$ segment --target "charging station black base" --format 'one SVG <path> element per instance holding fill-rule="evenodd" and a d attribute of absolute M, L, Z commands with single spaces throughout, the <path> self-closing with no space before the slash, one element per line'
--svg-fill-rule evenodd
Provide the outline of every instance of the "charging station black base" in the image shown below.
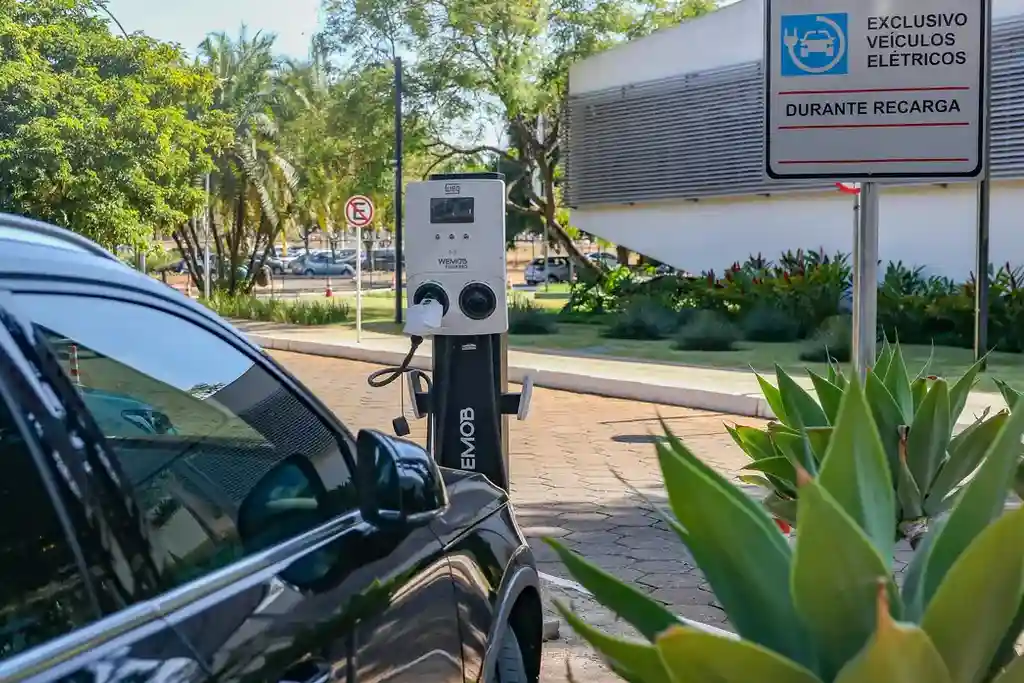
<path fill-rule="evenodd" d="M 428 403 L 434 424 L 434 456 L 440 466 L 481 473 L 496 485 L 507 491 L 509 485 L 507 447 L 507 412 L 502 409 L 508 404 L 505 353 L 505 334 L 466 336 L 438 336 L 433 338 L 432 395 Z"/>

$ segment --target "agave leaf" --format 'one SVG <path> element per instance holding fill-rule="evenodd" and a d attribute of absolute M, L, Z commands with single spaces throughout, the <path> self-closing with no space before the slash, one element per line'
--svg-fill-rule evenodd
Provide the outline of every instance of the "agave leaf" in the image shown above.
<path fill-rule="evenodd" d="M 806 662 L 809 657 L 806 631 L 800 627 L 790 595 L 789 576 L 791 549 L 778 528 L 762 508 L 693 455 L 665 426 L 670 442 L 656 444 L 665 484 L 672 510 L 689 535 L 688 547 L 740 636 L 800 662 Z M 780 629 L 778 624 L 788 624 L 788 628 Z"/>
<path fill-rule="evenodd" d="M 965 374 L 951 386 L 949 391 L 950 411 L 952 423 L 956 423 L 963 411 L 970 392 L 977 383 L 978 377 L 987 360 L 987 355 L 971 366 Z"/>
<path fill-rule="evenodd" d="M 1024 462 L 1018 463 L 1018 465 L 1014 475 L 1013 488 L 1015 494 L 1024 501 Z"/>
<path fill-rule="evenodd" d="M 865 394 L 877 427 L 891 469 L 895 471 L 898 466 L 899 458 L 899 427 L 905 424 L 898 405 L 879 377 L 869 371 L 865 384 Z"/>
<path fill-rule="evenodd" d="M 552 539 L 545 539 L 546 543 L 554 549 L 572 576 L 593 595 L 595 599 L 634 627 L 639 633 L 652 642 L 662 632 L 672 626 L 680 623 L 677 616 L 639 590 L 625 583 L 589 562 Z"/>
<path fill-rule="evenodd" d="M 931 343 L 929 357 L 915 377 L 915 381 L 927 378 L 931 374 L 929 371 L 934 360 L 935 352 L 935 344 Z"/>
<path fill-rule="evenodd" d="M 771 492 L 762 502 L 766 509 L 774 516 L 788 523 L 792 526 L 795 526 L 797 521 L 797 509 L 798 505 L 797 500 L 780 496 L 777 492 Z"/>
<path fill-rule="evenodd" d="M 949 457 L 939 471 L 925 497 L 925 512 L 929 515 L 937 514 L 943 500 L 977 468 L 985 454 L 994 442 L 1008 417 L 1008 413 L 1001 413 L 988 420 L 975 423 L 951 441 L 948 451 Z"/>
<path fill-rule="evenodd" d="M 961 490 L 953 507 L 944 523 L 930 533 L 925 542 L 917 551 L 907 569 L 903 592 L 906 604 L 917 613 L 922 613 L 944 577 L 961 554 L 984 528 L 1001 514 L 1018 464 L 1021 448 L 1021 438 L 1024 433 L 1024 410 L 1010 415 L 974 476 Z"/>
<path fill-rule="evenodd" d="M 566 621 L 577 633 L 616 667 L 622 677 L 637 683 L 671 683 L 658 650 L 653 644 L 626 640 L 608 635 L 588 625 L 573 612 L 556 599 L 553 604 Z"/>
<path fill-rule="evenodd" d="M 656 643 L 666 669 L 676 683 L 704 682 L 731 683 L 822 683 L 816 675 L 802 666 L 754 643 L 740 640 L 730 640 L 717 635 L 684 628 L 673 628 L 661 636 Z"/>
<path fill-rule="evenodd" d="M 881 441 L 864 394 L 856 378 L 850 380 L 818 479 L 821 485 L 856 522 L 883 556 L 887 558 L 887 564 L 891 564 L 894 541 L 893 525 L 896 518 L 892 478 Z"/>
<path fill-rule="evenodd" d="M 1010 627 L 1005 633 L 995 656 L 989 666 L 990 675 L 1012 665 L 1017 658 L 1016 643 L 1024 630 L 1024 600 L 1018 606 L 1016 614 Z"/>
<path fill-rule="evenodd" d="M 914 410 L 916 415 L 928 393 L 929 385 L 929 380 L 924 378 L 916 379 L 912 384 L 912 391 L 914 402 Z"/>
<path fill-rule="evenodd" d="M 802 467 L 813 475 L 817 474 L 818 466 L 817 459 L 805 434 L 798 433 L 778 432 L 773 435 L 773 439 L 780 453 L 794 464 Z"/>
<path fill-rule="evenodd" d="M 812 396 L 777 364 L 776 371 L 779 392 L 787 415 L 789 419 L 788 426 L 796 428 L 823 427 L 829 426 L 829 422 L 822 408 Z"/>
<path fill-rule="evenodd" d="M 819 644 L 823 677 L 828 681 L 865 646 L 877 623 L 875 612 L 878 581 L 884 581 L 892 599 L 899 600 L 895 584 L 891 581 L 890 562 L 883 557 L 857 524 L 828 493 L 821 485 L 811 480 L 800 486 L 798 502 L 798 533 L 792 572 L 793 594 L 796 608 Z M 891 517 L 889 523 L 889 539 L 893 538 Z"/>
<path fill-rule="evenodd" d="M 899 467 L 897 471 L 897 497 L 902 513 L 899 518 L 906 520 L 913 520 L 922 517 L 924 513 L 922 495 L 906 462 L 905 458 L 901 458 Z"/>
<path fill-rule="evenodd" d="M 998 677 L 994 679 L 992 683 L 1024 683 L 1024 657 L 1018 656 L 1006 667 Z"/>
<path fill-rule="evenodd" d="M 919 488 L 927 491 L 942 463 L 951 438 L 950 403 L 947 383 L 941 379 L 935 381 L 916 415 L 907 439 L 907 464 Z"/>
<path fill-rule="evenodd" d="M 883 343 L 874 367 L 870 371 L 874 373 L 883 382 L 888 373 L 893 361 L 894 355 L 894 349 L 887 339 L 883 339 Z"/>
<path fill-rule="evenodd" d="M 776 489 L 767 478 L 754 475 L 741 475 L 736 478 L 741 482 L 748 485 L 766 489 L 770 491 Z"/>
<path fill-rule="evenodd" d="M 810 445 L 812 452 L 819 463 L 823 460 L 835 429 L 831 427 L 822 427 L 820 428 L 812 428 L 805 430 L 805 434 Z"/>
<path fill-rule="evenodd" d="M 824 412 L 829 423 L 834 425 L 843 395 L 843 389 L 833 383 L 827 379 L 813 372 L 807 371 L 810 377 L 822 409 Z"/>
<path fill-rule="evenodd" d="M 789 420 L 779 389 L 772 385 L 759 374 L 755 373 L 757 379 L 766 400 L 777 420 L 784 424 L 789 425 Z"/>
<path fill-rule="evenodd" d="M 944 661 L 925 631 L 914 625 L 895 622 L 890 615 L 885 597 L 879 597 L 877 610 L 878 620 L 874 635 L 863 650 L 843 668 L 834 683 L 953 683 Z M 883 587 L 878 590 L 880 596 L 887 596 L 887 592 Z"/>
<path fill-rule="evenodd" d="M 903 419 L 903 424 L 910 424 L 914 416 L 912 387 L 901 349 L 898 343 L 893 347 L 892 361 L 884 379 L 884 383 L 898 406 Z"/>
<path fill-rule="evenodd" d="M 737 425 L 727 429 L 736 442 L 753 460 L 775 457 L 775 453 L 770 436 L 765 430 L 747 426 Z"/>
<path fill-rule="evenodd" d="M 1015 410 L 1018 402 L 1024 397 L 1024 392 L 1017 391 L 1001 380 L 994 380 L 1000 392 L 1011 411 Z"/>
<path fill-rule="evenodd" d="M 1013 621 L 1024 594 L 1024 508 L 1006 514 L 985 528 L 959 556 L 942 579 L 924 614 L 921 625 L 943 657 L 954 683 L 980 683 Z"/>
<path fill-rule="evenodd" d="M 779 456 L 757 461 L 742 469 L 748 471 L 759 471 L 772 476 L 783 481 L 792 487 L 796 480 L 796 471 L 794 465 L 785 457 Z"/>

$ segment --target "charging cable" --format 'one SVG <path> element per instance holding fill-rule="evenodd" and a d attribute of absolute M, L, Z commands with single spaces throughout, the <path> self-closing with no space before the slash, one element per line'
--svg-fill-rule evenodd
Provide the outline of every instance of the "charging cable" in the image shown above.
<path fill-rule="evenodd" d="M 424 340 L 422 336 L 413 335 L 411 338 L 411 345 L 408 352 L 400 364 L 396 366 L 383 368 L 370 374 L 367 379 L 369 385 L 374 388 L 382 388 L 392 383 L 399 378 L 405 373 L 410 371 L 409 366 L 417 350 Z"/>

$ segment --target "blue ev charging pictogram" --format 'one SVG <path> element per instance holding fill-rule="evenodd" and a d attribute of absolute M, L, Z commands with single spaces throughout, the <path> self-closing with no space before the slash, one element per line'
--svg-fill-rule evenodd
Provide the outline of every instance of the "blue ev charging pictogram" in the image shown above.
<path fill-rule="evenodd" d="M 848 75 L 848 41 L 847 37 L 848 15 L 844 13 L 827 14 L 781 15 L 781 76 L 786 77 L 825 75 Z"/>

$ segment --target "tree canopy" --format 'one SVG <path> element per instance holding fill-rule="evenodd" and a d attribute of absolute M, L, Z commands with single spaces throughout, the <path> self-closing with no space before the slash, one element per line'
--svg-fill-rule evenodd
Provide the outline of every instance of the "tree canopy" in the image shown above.
<path fill-rule="evenodd" d="M 79 0 L 0 0 L 0 210 L 28 215 L 69 227 L 108 247 L 146 244 L 154 229 L 179 225 L 204 204 L 204 195 L 192 180 L 212 167 L 212 155 L 229 141 L 227 122 L 210 108 L 216 81 L 208 70 L 189 63 L 178 48 L 142 35 L 117 39 L 89 5 Z"/>
<path fill-rule="evenodd" d="M 363 194 L 374 199 L 381 228 L 394 224 L 394 63 L 400 56 L 405 63 L 403 127 L 405 179 L 415 180 L 438 171 L 491 169 L 504 172 L 508 186 L 509 237 L 547 225 L 556 241 L 577 257 L 560 191 L 559 149 L 570 64 L 608 47 L 714 9 L 714 0 L 323 0 L 324 23 L 305 60 L 278 57 L 272 33 L 212 32 L 190 58 L 178 47 L 144 36 L 113 33 L 99 0 L 0 0 L 0 210 L 35 216 L 76 230 L 107 246 L 144 245 L 155 230 L 173 235 L 186 259 L 197 264 L 207 222 L 222 283 L 231 290 L 252 287 L 252 275 L 281 235 L 301 236 L 316 228 L 330 234 L 343 227 L 342 207 L 348 195 Z M 209 200 L 202 186 L 209 175 Z"/>

